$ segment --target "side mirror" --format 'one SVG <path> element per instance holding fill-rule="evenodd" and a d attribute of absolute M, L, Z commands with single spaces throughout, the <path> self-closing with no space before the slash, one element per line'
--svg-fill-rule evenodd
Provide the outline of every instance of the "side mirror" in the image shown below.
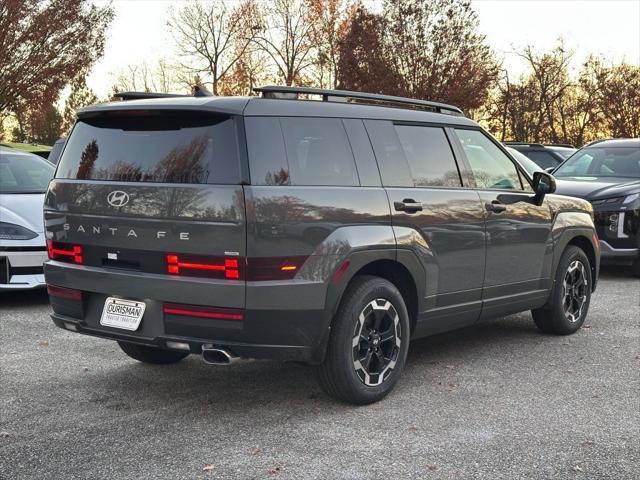
<path fill-rule="evenodd" d="M 542 172 L 538 171 L 533 173 L 533 189 L 537 197 L 541 200 L 546 194 L 550 194 L 555 192 L 556 188 L 556 184 L 555 180 L 553 176 L 546 172 Z"/>
<path fill-rule="evenodd" d="M 555 169 L 557 167 L 548 167 L 544 169 L 544 172 L 551 174 Z"/>

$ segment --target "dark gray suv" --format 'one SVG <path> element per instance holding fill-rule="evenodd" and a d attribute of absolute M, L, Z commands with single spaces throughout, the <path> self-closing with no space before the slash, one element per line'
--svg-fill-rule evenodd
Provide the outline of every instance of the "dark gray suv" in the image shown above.
<path fill-rule="evenodd" d="M 304 362 L 315 366 L 321 386 L 333 397 L 353 403 L 369 403 L 383 398 L 400 379 L 410 340 L 458 328 L 513 313 L 532 309 L 535 323 L 544 333 L 572 334 L 583 324 L 598 275 L 600 250 L 588 201 L 554 195 L 554 177 L 539 171 L 530 179 L 499 143 L 455 107 L 438 103 L 351 92 L 285 87 L 263 87 L 260 97 L 157 98 L 98 105 L 80 110 L 46 197 L 45 216 L 49 258 L 45 270 L 55 324 L 67 330 L 117 340 L 126 354 L 145 363 L 176 363 L 191 353 L 201 354 L 206 363 L 226 364 L 241 356 Z"/>

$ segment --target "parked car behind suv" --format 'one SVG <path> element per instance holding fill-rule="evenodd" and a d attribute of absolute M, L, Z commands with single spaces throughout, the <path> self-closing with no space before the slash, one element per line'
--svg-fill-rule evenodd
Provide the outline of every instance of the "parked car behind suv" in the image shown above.
<path fill-rule="evenodd" d="M 640 278 L 640 139 L 618 139 L 593 142 L 583 148 L 555 170 L 554 175 L 558 180 L 559 193 L 581 197 L 591 202 L 595 211 L 595 222 L 600 240 L 603 262 L 631 266 L 633 273 Z"/>
<path fill-rule="evenodd" d="M 566 159 L 570 157 L 577 150 L 572 145 L 566 144 L 549 144 L 531 143 L 509 142 L 505 142 L 506 145 L 520 152 L 532 160 L 543 169 L 548 171 L 556 167 Z"/>
<path fill-rule="evenodd" d="M 45 266 L 55 324 L 68 330 L 116 340 L 127 355 L 147 363 L 174 363 L 195 352 L 208 363 L 225 364 L 240 356 L 300 361 L 315 365 L 321 385 L 332 397 L 354 403 L 369 403 L 380 399 L 396 385 L 403 369 L 410 339 L 455 329 L 499 316 L 531 309 L 535 323 L 544 333 L 573 334 L 583 324 L 598 276 L 599 250 L 589 202 L 553 195 L 553 177 L 540 171 L 532 179 L 508 156 L 501 145 L 455 107 L 437 103 L 361 93 L 286 87 L 263 87 L 261 97 L 162 98 L 106 104 L 82 109 L 64 150 L 46 200 L 45 213 L 50 259 Z M 300 95 L 319 96 L 323 101 L 302 100 Z"/>
<path fill-rule="evenodd" d="M 47 258 L 42 211 L 45 191 L 54 173 L 54 167 L 48 161 L 37 155 L 6 147 L 0 146 L 0 291 L 39 288 L 44 287 L 43 263 Z"/>

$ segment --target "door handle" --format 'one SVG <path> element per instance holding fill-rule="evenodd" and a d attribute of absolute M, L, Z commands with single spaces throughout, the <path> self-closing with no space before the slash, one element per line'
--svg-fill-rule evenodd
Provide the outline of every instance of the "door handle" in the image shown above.
<path fill-rule="evenodd" d="M 490 203 L 485 203 L 485 206 L 486 210 L 495 213 L 501 213 L 507 210 L 507 206 L 496 200 L 495 200 Z"/>
<path fill-rule="evenodd" d="M 423 207 L 421 202 L 417 202 L 412 199 L 405 199 L 400 202 L 394 202 L 394 207 L 396 211 L 408 213 L 414 213 L 418 211 L 422 211 Z"/>

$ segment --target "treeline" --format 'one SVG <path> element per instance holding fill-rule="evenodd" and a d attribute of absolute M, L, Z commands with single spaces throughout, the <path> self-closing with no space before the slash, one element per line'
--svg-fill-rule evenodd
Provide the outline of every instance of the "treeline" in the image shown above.
<path fill-rule="evenodd" d="M 518 78 L 507 72 L 478 29 L 478 18 L 469 0 L 385 0 L 381 5 L 350 0 L 255 0 L 206 2 L 195 0 L 171 11 L 167 27 L 172 41 L 172 52 L 155 64 L 129 65 L 114 73 L 113 91 L 135 90 L 184 93 L 200 83 L 219 95 L 251 95 L 255 86 L 270 83 L 348 89 L 434 100 L 456 104 L 502 140 L 509 140 L 581 144 L 599 137 L 640 136 L 640 66 L 626 63 L 612 64 L 603 58 L 591 57 L 576 70 L 571 53 L 561 41 L 555 49 L 544 53 L 527 46 L 519 52 L 528 69 Z M 64 27 L 79 36 L 85 31 L 92 58 L 88 63 L 83 56 L 76 70 L 63 73 L 68 77 L 62 88 L 48 88 L 45 95 L 36 95 L 17 88 L 3 90 L 5 58 L 0 57 L 0 116 L 10 116 L 15 126 L 11 132 L 4 131 L 4 137 L 47 141 L 70 128 L 76 108 L 99 100 L 83 81 L 94 60 L 102 54 L 105 31 L 114 13 L 107 7 L 100 9 L 83 0 L 64 0 L 65 4 L 77 5 L 75 22 Z M 44 2 L 34 4 L 23 0 L 8 0 L 9 4 L 22 5 L 23 27 L 43 9 Z M 17 51 L 22 58 L 13 62 L 19 64 L 31 53 L 23 47 L 15 51 L 0 34 L 2 52 Z M 69 94 L 62 112 L 54 106 L 65 85 Z M 69 45 L 59 45 L 67 60 L 77 54 Z M 4 3 L 0 10 L 0 32 L 5 26 Z M 72 21 L 69 14 L 59 22 Z M 42 34 L 51 36 L 51 27 Z"/>

